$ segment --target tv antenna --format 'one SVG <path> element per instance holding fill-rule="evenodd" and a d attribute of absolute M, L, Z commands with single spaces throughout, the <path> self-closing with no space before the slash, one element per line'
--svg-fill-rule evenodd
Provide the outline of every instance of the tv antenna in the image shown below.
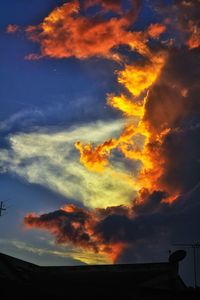
<path fill-rule="evenodd" d="M 1 201 L 0 204 L 0 218 L 2 216 L 4 211 L 6 211 L 6 208 L 3 201 Z"/>
<path fill-rule="evenodd" d="M 197 251 L 200 247 L 200 242 L 195 242 L 197 243 L 189 243 L 177 244 L 173 244 L 174 246 L 178 246 L 189 247 L 193 249 L 193 261 L 194 277 L 194 287 L 197 288 Z"/>

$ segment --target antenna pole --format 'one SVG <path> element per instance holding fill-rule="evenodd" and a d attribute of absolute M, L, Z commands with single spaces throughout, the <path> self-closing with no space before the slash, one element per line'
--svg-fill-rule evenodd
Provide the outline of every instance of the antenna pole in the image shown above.
<path fill-rule="evenodd" d="M 197 277 L 196 262 L 196 248 L 198 248 L 194 245 L 192 246 L 193 250 L 193 255 L 194 269 L 194 285 L 196 289 L 197 286 Z"/>
<path fill-rule="evenodd" d="M 7 210 L 6 209 L 6 207 L 5 209 L 4 204 L 2 200 L 0 203 L 0 218 L 2 216 L 2 212 Z"/>
<path fill-rule="evenodd" d="M 197 288 L 197 263 L 196 265 L 197 259 L 197 254 L 196 249 L 197 251 L 200 247 L 200 243 L 198 241 L 197 243 L 185 244 L 186 243 L 182 244 L 173 244 L 174 246 L 178 246 L 191 247 L 193 250 L 193 262 L 194 278 L 194 287 Z"/>

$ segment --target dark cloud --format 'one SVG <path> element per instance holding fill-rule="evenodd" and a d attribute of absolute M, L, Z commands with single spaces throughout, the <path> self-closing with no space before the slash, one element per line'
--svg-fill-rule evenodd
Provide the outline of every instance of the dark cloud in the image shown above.
<path fill-rule="evenodd" d="M 176 128 L 177 126 L 181 126 L 181 122 L 190 115 L 199 114 L 200 108 L 200 104 L 198 96 L 200 92 L 199 78 L 200 74 L 200 50 L 196 49 L 191 51 L 187 49 L 172 49 L 169 53 L 168 59 L 160 77 L 153 87 L 150 91 L 146 107 L 145 118 L 151 127 L 152 130 L 160 131 L 164 128 Z"/>
<path fill-rule="evenodd" d="M 188 126 L 192 126 L 186 129 L 182 129 L 172 130 L 166 137 L 162 146 L 162 151 L 164 152 L 166 164 L 165 172 L 160 179 L 161 181 L 168 185 L 169 189 L 181 190 L 182 192 L 186 192 L 193 188 L 200 180 L 200 142 L 200 123 L 187 125 Z"/>
<path fill-rule="evenodd" d="M 198 78 L 200 77 L 200 49 L 189 50 L 185 48 L 177 50 L 173 49 L 169 54 L 167 63 L 159 79 L 150 91 L 146 107 L 145 119 L 152 132 L 160 133 L 164 129 L 168 130 L 161 143 L 158 143 L 153 140 L 149 145 L 149 149 L 152 154 L 156 151 L 164 161 L 162 166 L 164 171 L 159 179 L 160 184 L 165 187 L 169 191 L 179 191 L 184 192 L 190 189 L 198 183 L 200 171 L 200 158 L 199 154 L 200 144 L 200 100 L 199 102 L 200 87 Z"/>
<path fill-rule="evenodd" d="M 169 250 L 174 251 L 183 247 L 180 246 L 175 246 L 175 244 L 184 243 L 192 243 L 198 241 L 200 236 L 200 221 L 199 217 L 200 205 L 199 199 L 200 195 L 200 189 L 199 186 L 186 196 L 181 196 L 177 201 L 170 205 L 166 204 L 160 204 L 156 212 L 139 215 L 135 218 L 128 218 L 127 216 L 111 215 L 102 221 L 97 227 L 98 232 L 100 232 L 106 242 L 110 241 L 115 242 L 119 240 L 123 241 L 126 245 L 117 260 L 118 263 L 133 263 L 167 261 L 169 254 Z M 193 285 L 193 270 L 192 253 L 189 248 L 184 248 L 187 252 L 187 256 L 180 266 L 180 271 L 183 278 L 188 284 Z"/>
<path fill-rule="evenodd" d="M 39 215 L 32 213 L 26 215 L 24 219 L 24 223 L 27 228 L 37 228 L 49 231 L 55 237 L 57 244 L 70 244 L 77 247 L 80 247 L 87 250 L 91 250 L 98 253 L 103 253 L 109 255 L 114 262 L 117 258 L 120 251 L 121 253 L 121 247 L 116 243 L 109 242 L 105 243 L 102 239 L 101 234 L 97 234 L 95 231 L 96 224 L 99 222 L 99 216 L 93 212 L 76 206 L 71 204 L 66 206 L 59 210 L 45 214 Z"/>
<path fill-rule="evenodd" d="M 76 207 L 73 205 L 68 205 L 64 209 L 58 210 L 52 213 L 44 214 L 39 217 L 34 214 L 30 214 L 25 217 L 24 222 L 28 228 L 34 227 L 46 229 L 50 231 L 55 236 L 57 243 L 72 243 L 77 246 L 81 246 L 83 247 L 96 249 L 95 243 L 91 239 L 86 229 L 90 222 L 92 221 L 89 213 L 83 209 Z"/>
<path fill-rule="evenodd" d="M 200 206 L 198 199 L 200 195 L 200 190 L 198 186 L 197 188 L 187 195 L 183 195 L 175 202 L 171 204 L 167 204 L 162 202 L 164 195 L 160 191 L 152 193 L 147 199 L 148 205 L 147 210 L 150 205 L 154 206 L 154 202 L 157 202 L 157 210 L 149 209 L 149 213 L 143 210 L 137 210 L 137 214 L 134 213 L 134 205 L 129 207 L 129 211 L 122 207 L 106 209 L 106 213 L 83 210 L 73 206 L 66 206 L 67 211 L 61 210 L 39 216 L 27 215 L 25 219 L 25 224 L 29 227 L 41 228 L 49 231 L 55 236 L 58 243 L 68 244 L 69 242 L 74 245 L 88 249 L 92 247 L 96 251 L 100 251 L 100 247 L 104 247 L 104 253 L 108 253 L 113 250 L 115 245 L 122 244 L 123 246 L 117 258 L 117 263 L 137 262 L 167 259 L 169 249 L 173 249 L 173 243 L 191 242 L 197 240 L 200 234 L 200 222 L 198 217 Z M 74 221 L 77 225 L 73 228 Z"/>
<path fill-rule="evenodd" d="M 169 195 L 166 192 L 162 191 L 153 191 L 151 194 L 148 189 L 142 189 L 139 193 L 139 203 L 136 202 L 136 205 L 134 202 L 133 208 L 133 212 L 137 214 L 137 215 L 144 214 L 149 214 L 161 209 L 161 205 L 164 206 L 166 205 L 161 202 Z"/>
<path fill-rule="evenodd" d="M 155 1 L 156 6 L 158 11 L 161 15 L 165 17 L 165 21 L 171 29 L 171 38 L 174 37 L 175 39 L 173 42 L 177 45 L 185 44 L 189 49 L 198 48 L 200 45 L 200 0 L 174 0 L 170 2 L 172 3 L 168 3 L 164 1 Z"/>
<path fill-rule="evenodd" d="M 175 0 L 176 8 L 177 6 L 178 16 L 178 23 L 182 32 L 185 33 L 187 46 L 191 49 L 196 48 L 200 46 L 200 1 L 198 0 Z"/>
<path fill-rule="evenodd" d="M 134 201 L 132 206 L 128 207 L 123 206 L 109 207 L 105 209 L 98 209 L 95 211 L 88 210 L 72 205 L 66 205 L 64 208 L 54 212 L 38 216 L 34 214 L 30 214 L 26 215 L 24 222 L 27 228 L 38 228 L 50 231 L 55 237 L 57 243 L 67 244 L 68 243 L 84 248 L 93 250 L 99 252 L 109 253 L 113 251 L 117 245 L 121 244 L 124 246 L 119 253 L 121 253 L 125 245 L 129 245 L 153 234 L 156 229 L 160 224 L 160 218 L 162 219 L 161 213 L 155 213 L 155 206 L 158 212 L 166 205 L 161 202 L 165 197 L 165 194 L 160 191 L 147 195 L 144 203 L 139 207 L 135 206 Z M 146 213 L 148 209 L 149 214 Z"/>

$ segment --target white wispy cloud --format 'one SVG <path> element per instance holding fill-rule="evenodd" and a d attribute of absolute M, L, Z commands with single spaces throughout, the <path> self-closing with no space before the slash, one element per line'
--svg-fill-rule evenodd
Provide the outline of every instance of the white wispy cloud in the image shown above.
<path fill-rule="evenodd" d="M 34 109 L 28 109 L 17 112 L 6 119 L 2 121 L 0 121 L 0 132 L 3 131 L 8 131 L 16 126 L 20 124 L 20 126 L 25 128 L 34 124 L 37 119 L 40 119 L 44 117 L 44 115 L 42 111 L 37 108 L 32 108 Z"/>
<path fill-rule="evenodd" d="M 88 170 L 79 162 L 79 153 L 75 150 L 74 145 L 76 141 L 100 143 L 108 138 L 118 135 L 125 123 L 121 120 L 106 122 L 101 121 L 67 129 L 60 129 L 44 128 L 31 133 L 20 133 L 9 136 L 8 141 L 11 148 L 5 149 L 0 149 L 0 166 L 2 171 L 18 175 L 29 182 L 39 184 L 65 196 L 67 198 L 74 199 L 84 204 L 85 206 L 93 208 L 124 204 L 129 203 L 133 196 L 134 191 L 134 187 L 131 181 L 127 180 L 128 173 L 123 166 L 122 161 L 115 159 L 114 173 L 120 170 L 120 174 L 126 175 L 116 179 L 109 170 L 99 174 Z"/>
<path fill-rule="evenodd" d="M 15 253 L 19 251 L 19 253 L 27 253 L 31 254 L 36 255 L 38 256 L 38 260 L 40 261 L 39 257 L 42 256 L 40 257 L 47 255 L 52 258 L 55 259 L 56 257 L 66 259 L 66 265 L 68 261 L 68 259 L 73 259 L 74 263 L 78 264 L 78 262 L 86 264 L 100 264 L 111 263 L 105 255 L 88 251 L 83 250 L 85 249 L 63 246 L 59 245 L 59 249 L 56 245 L 48 243 L 44 246 L 40 247 L 34 244 L 15 239 L 7 240 L 9 239 L 0 239 L 0 243 L 1 247 L 10 249 L 11 253 L 14 251 Z M 49 265 L 51 265 L 51 261 L 49 261 Z M 63 263 L 64 265 L 64 260 Z"/>

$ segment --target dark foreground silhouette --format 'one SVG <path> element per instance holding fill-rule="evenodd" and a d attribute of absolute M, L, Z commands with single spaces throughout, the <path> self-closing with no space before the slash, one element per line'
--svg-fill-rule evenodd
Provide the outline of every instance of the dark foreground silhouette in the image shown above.
<path fill-rule="evenodd" d="M 198 290 L 187 288 L 178 273 L 178 263 L 167 262 L 163 263 L 131 264 L 113 265 L 83 266 L 73 266 L 43 267 L 32 264 L 4 254 L 0 254 L 0 278 L 2 299 L 9 299 L 12 294 L 12 299 L 27 299 L 31 298 L 40 299 L 73 299 L 77 300 L 86 299 L 150 299 L 156 300 L 175 299 L 200 299 Z"/>

